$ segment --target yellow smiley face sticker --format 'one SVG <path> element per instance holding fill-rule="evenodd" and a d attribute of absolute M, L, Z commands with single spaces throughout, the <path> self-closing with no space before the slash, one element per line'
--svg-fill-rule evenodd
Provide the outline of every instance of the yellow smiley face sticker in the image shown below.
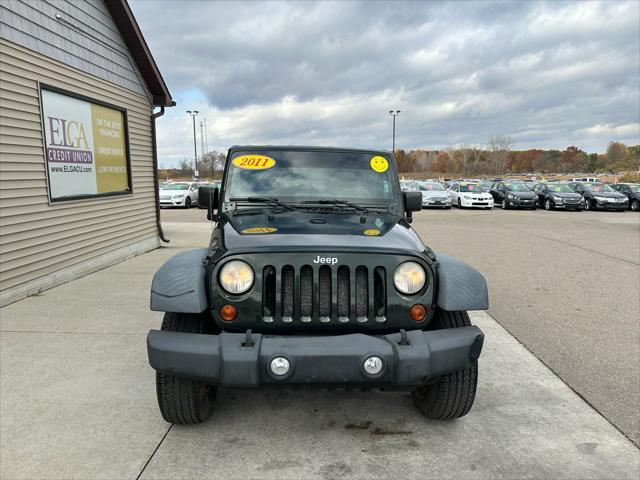
<path fill-rule="evenodd" d="M 246 234 L 266 234 L 273 233 L 277 231 L 277 228 L 269 227 L 255 227 L 251 228 L 248 228 L 241 231 L 241 233 Z"/>
<path fill-rule="evenodd" d="M 376 236 L 380 235 L 380 230 L 376 229 L 366 229 L 368 230 L 364 230 L 363 234 L 366 236 Z"/>
<path fill-rule="evenodd" d="M 371 168 L 376 172 L 381 173 L 385 172 L 388 168 L 389 166 L 388 162 L 384 157 L 380 156 L 375 156 L 371 158 L 370 163 Z"/>

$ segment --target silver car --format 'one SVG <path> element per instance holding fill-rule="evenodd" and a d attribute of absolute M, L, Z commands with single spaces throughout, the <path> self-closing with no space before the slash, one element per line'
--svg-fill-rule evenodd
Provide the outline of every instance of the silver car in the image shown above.
<path fill-rule="evenodd" d="M 428 181 L 424 182 L 418 182 L 418 189 L 422 195 L 422 207 L 428 207 L 451 208 L 451 196 L 450 192 L 446 190 L 442 184 L 432 181 Z"/>
<path fill-rule="evenodd" d="M 177 182 L 165 185 L 161 187 L 159 192 L 160 206 L 163 207 L 180 207 L 189 208 L 198 204 L 198 191 L 199 183 L 195 182 Z"/>

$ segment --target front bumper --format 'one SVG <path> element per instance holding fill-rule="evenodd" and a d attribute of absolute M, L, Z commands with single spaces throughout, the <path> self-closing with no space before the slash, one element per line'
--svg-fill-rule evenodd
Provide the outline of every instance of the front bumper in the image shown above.
<path fill-rule="evenodd" d="M 629 209 L 629 202 L 627 201 L 617 202 L 619 201 L 613 202 L 597 200 L 595 202 L 597 208 L 617 210 L 622 209 Z"/>
<path fill-rule="evenodd" d="M 507 199 L 507 205 L 511 208 L 533 208 L 536 204 L 537 203 L 535 199 L 530 199 L 532 200 L 526 199 L 521 199 L 515 198 L 517 199 Z"/>
<path fill-rule="evenodd" d="M 175 206 L 183 206 L 185 205 L 186 197 L 182 197 L 184 198 L 176 199 L 160 199 L 160 206 L 164 206 L 168 207 Z"/>
<path fill-rule="evenodd" d="M 493 207 L 494 202 L 492 198 L 490 199 L 466 199 L 460 196 L 461 207 L 467 207 L 486 208 Z"/>
<path fill-rule="evenodd" d="M 451 199 L 449 198 L 443 200 L 439 200 L 427 199 L 423 198 L 422 205 L 422 206 L 426 208 L 431 207 L 450 207 L 451 205 Z"/>
<path fill-rule="evenodd" d="M 255 387 L 272 384 L 344 386 L 411 387 L 423 384 L 433 378 L 466 368 L 479 357 L 485 336 L 478 327 L 470 326 L 428 332 L 417 330 L 380 336 L 353 334 L 329 336 L 280 336 L 245 333 L 222 333 L 218 335 L 197 334 L 152 330 L 148 333 L 147 342 L 149 362 L 155 370 L 180 377 L 195 379 L 230 387 Z M 291 366 L 287 375 L 277 376 L 269 370 L 270 361 L 276 357 L 285 357 Z M 363 368 L 364 361 L 373 355 L 382 359 L 384 367 L 378 375 L 369 375 Z"/>

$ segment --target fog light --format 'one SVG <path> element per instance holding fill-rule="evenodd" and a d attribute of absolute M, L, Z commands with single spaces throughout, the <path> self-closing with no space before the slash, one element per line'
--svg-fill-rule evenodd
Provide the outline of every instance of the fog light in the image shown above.
<path fill-rule="evenodd" d="M 272 359 L 270 363 L 270 369 L 272 373 L 278 376 L 282 376 L 287 374 L 290 369 L 290 362 L 286 358 L 282 357 L 277 357 Z"/>
<path fill-rule="evenodd" d="M 416 304 L 411 307 L 410 311 L 410 315 L 413 320 L 417 322 L 423 321 L 425 319 L 426 315 L 426 309 L 423 305 L 419 304 Z"/>
<path fill-rule="evenodd" d="M 382 371 L 383 367 L 383 362 L 381 358 L 374 356 L 372 356 L 367 358 L 364 362 L 363 367 L 366 373 L 373 375 L 377 375 Z"/>
<path fill-rule="evenodd" d="M 237 316 L 237 310 L 235 306 L 228 304 L 222 306 L 219 312 L 220 316 L 224 321 L 229 322 L 233 321 Z"/>

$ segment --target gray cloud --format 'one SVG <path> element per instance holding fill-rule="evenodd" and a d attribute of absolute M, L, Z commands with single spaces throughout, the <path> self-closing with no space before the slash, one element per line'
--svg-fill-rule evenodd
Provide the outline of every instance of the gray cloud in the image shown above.
<path fill-rule="evenodd" d="M 132 1 L 132 7 L 169 86 L 180 103 L 159 126 L 160 150 L 167 162 L 189 155 L 189 127 L 184 108 L 199 108 L 209 121 L 209 144 L 223 149 L 234 143 L 309 143 L 390 148 L 388 109 L 400 108 L 397 145 L 406 148 L 427 147 L 436 148 L 459 143 L 482 144 L 493 131 L 511 134 L 519 147 L 563 148 L 572 143 L 592 151 L 603 151 L 609 139 L 640 143 L 640 8 L 638 2 L 570 3 L 499 2 L 409 3 L 364 2 L 312 3 L 246 2 L 170 2 Z"/>

